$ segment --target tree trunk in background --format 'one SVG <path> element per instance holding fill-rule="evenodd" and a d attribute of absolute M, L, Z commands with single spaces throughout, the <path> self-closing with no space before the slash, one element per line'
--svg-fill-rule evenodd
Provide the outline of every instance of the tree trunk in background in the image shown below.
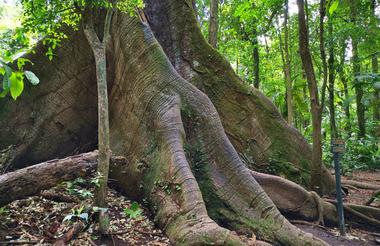
<path fill-rule="evenodd" d="M 323 111 L 324 110 L 325 100 L 326 89 L 328 76 L 328 68 L 326 58 L 325 44 L 324 33 L 324 21 L 326 14 L 326 0 L 320 0 L 319 13 L 320 13 L 319 20 L 319 45 L 321 58 L 322 66 L 322 78 L 321 99 L 321 115 Z"/>
<path fill-rule="evenodd" d="M 192 0 L 191 3 L 192 1 L 192 8 L 193 8 L 196 19 L 198 22 L 198 10 L 196 4 L 196 0 Z"/>
<path fill-rule="evenodd" d="M 252 57 L 253 61 L 253 73 L 254 79 L 253 84 L 255 88 L 259 89 L 260 84 L 260 80 L 259 73 L 260 73 L 259 66 L 260 61 L 259 52 L 259 46 L 257 29 L 255 28 L 253 28 L 253 37 L 252 41 L 253 51 Z"/>
<path fill-rule="evenodd" d="M 287 120 L 289 124 L 293 124 L 294 120 L 293 103 L 293 91 L 292 86 L 291 71 L 291 67 L 289 53 L 289 36 L 288 15 L 288 0 L 285 0 L 284 21 L 284 28 L 285 32 L 284 36 L 284 40 L 285 62 L 285 71 L 286 89 L 287 109 L 288 115 Z"/>
<path fill-rule="evenodd" d="M 366 133 L 365 124 L 365 107 L 362 102 L 363 94 L 363 89 L 361 83 L 356 76 L 360 75 L 360 64 L 358 50 L 358 39 L 355 32 L 351 34 L 352 50 L 352 60 L 353 68 L 354 84 L 356 99 L 357 111 L 356 109 L 359 132 L 358 133 L 358 138 L 364 138 Z M 350 16 L 352 24 L 356 27 L 358 0 L 350 0 Z"/>
<path fill-rule="evenodd" d="M 347 103 L 349 99 L 348 81 L 344 71 L 345 61 L 346 47 L 347 49 L 346 39 L 342 39 L 340 47 L 342 48 L 340 55 L 340 62 L 339 67 L 337 71 L 339 74 L 340 79 L 343 85 L 344 93 L 344 99 Z M 351 123 L 350 104 L 348 103 L 345 105 L 343 105 L 343 109 L 345 114 L 346 119 L 345 120 L 345 125 L 344 129 L 347 134 L 348 138 L 351 136 Z"/>
<path fill-rule="evenodd" d="M 299 32 L 299 43 L 300 53 L 304 71 L 306 75 L 310 97 L 311 112 L 312 120 L 313 134 L 312 132 L 313 146 L 312 154 L 311 177 L 311 181 L 310 185 L 311 189 L 315 191 L 320 194 L 322 185 L 321 186 L 322 174 L 322 158 L 321 135 L 321 109 L 318 96 L 318 89 L 313 66 L 312 59 L 309 47 L 309 42 L 308 31 L 305 17 L 304 0 L 297 0 L 298 10 Z"/>
<path fill-rule="evenodd" d="M 379 89 L 375 89 L 375 93 L 374 91 L 375 96 L 373 108 L 373 119 L 378 121 L 379 120 L 380 120 L 379 104 L 380 100 Z M 372 73 L 377 74 L 379 73 L 378 66 L 378 59 L 377 55 L 374 55 L 372 58 Z"/>
<path fill-rule="evenodd" d="M 335 117 L 334 93 L 335 89 L 335 71 L 334 58 L 333 29 L 332 16 L 330 15 L 328 20 L 329 46 L 329 50 L 328 69 L 329 95 L 329 100 L 330 122 L 330 129 L 331 139 L 337 138 L 338 136 Z"/>
<path fill-rule="evenodd" d="M 373 112 L 373 118 L 375 121 L 379 121 L 380 120 L 380 116 L 379 107 L 380 97 L 379 93 L 380 93 L 378 89 L 375 89 L 374 95 Z M 375 11 L 376 7 L 376 2 L 377 1 L 373 0 L 371 2 L 371 9 L 372 13 L 371 20 L 372 24 L 374 27 L 372 28 L 377 28 L 376 23 L 376 15 Z M 376 54 L 375 53 L 372 57 L 372 73 L 378 75 L 378 55 Z M 379 130 L 376 130 L 380 132 L 380 126 L 378 126 Z"/>
<path fill-rule="evenodd" d="M 214 48 L 218 47 L 217 46 L 217 42 L 218 26 L 218 16 L 219 0 L 210 0 L 210 8 L 209 31 L 209 44 Z"/>

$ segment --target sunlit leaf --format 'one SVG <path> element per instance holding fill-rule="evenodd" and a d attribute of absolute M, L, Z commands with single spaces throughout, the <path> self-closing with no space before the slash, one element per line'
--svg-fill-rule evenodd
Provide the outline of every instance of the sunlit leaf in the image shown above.
<path fill-rule="evenodd" d="M 21 94 L 24 88 L 24 86 L 23 75 L 18 72 L 13 72 L 11 76 L 9 77 L 10 85 L 10 93 L 13 99 L 16 100 Z"/>
<path fill-rule="evenodd" d="M 329 9 L 329 14 L 331 15 L 335 12 L 339 5 L 339 0 L 334 0 L 331 5 Z"/>

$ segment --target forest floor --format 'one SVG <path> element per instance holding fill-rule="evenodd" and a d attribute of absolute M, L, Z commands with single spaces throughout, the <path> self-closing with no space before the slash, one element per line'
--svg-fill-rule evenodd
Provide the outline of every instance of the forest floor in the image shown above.
<path fill-rule="evenodd" d="M 108 213 L 110 217 L 110 233 L 104 237 L 99 237 L 98 228 L 94 220 L 96 212 L 92 206 L 92 194 L 94 185 L 94 178 L 89 180 L 79 179 L 69 182 L 65 182 L 36 196 L 13 202 L 4 207 L 0 207 L 0 245 L 51 245 L 64 235 L 79 221 L 83 221 L 85 225 L 83 231 L 70 241 L 68 245 L 109 245 L 113 246 L 124 245 L 148 245 L 157 246 L 172 245 L 167 237 L 155 225 L 151 218 L 149 211 L 141 205 L 131 201 L 113 189 L 109 190 L 107 201 L 109 208 Z M 375 236 L 365 231 L 349 228 L 347 238 L 341 238 L 336 228 L 326 228 L 308 223 L 296 225 L 300 228 L 321 238 L 332 245 L 377 245 Z M 362 204 L 369 199 L 373 190 L 352 189 L 345 200 L 351 203 Z M 366 182 L 380 184 L 380 173 L 370 172 L 355 172 L 350 179 Z M 248 245 L 254 245 L 255 238 L 241 235 L 241 239 Z"/>

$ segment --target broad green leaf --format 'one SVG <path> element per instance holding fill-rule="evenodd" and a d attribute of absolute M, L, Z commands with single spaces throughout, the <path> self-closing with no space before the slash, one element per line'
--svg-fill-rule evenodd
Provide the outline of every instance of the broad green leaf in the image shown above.
<path fill-rule="evenodd" d="M 329 14 L 331 15 L 335 12 L 339 5 L 339 0 L 334 0 L 331 5 L 329 9 Z"/>
<path fill-rule="evenodd" d="M 35 85 L 39 84 L 40 80 L 39 79 L 33 72 L 27 70 L 25 71 L 24 72 L 24 73 L 26 77 L 29 81 L 31 83 L 34 85 Z"/>
<path fill-rule="evenodd" d="M 20 96 L 24 88 L 23 76 L 19 73 L 21 72 L 13 72 L 11 76 L 9 77 L 10 85 L 10 92 L 13 99 L 16 100 L 18 96 Z"/>

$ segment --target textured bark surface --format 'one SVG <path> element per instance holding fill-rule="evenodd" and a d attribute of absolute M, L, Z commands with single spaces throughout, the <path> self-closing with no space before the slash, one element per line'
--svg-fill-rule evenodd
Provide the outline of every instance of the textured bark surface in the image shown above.
<path fill-rule="evenodd" d="M 244 84 L 221 55 L 207 45 L 198 27 L 192 10 L 186 2 L 165 0 L 159 3 L 148 1 L 146 12 L 151 27 L 155 35 L 174 67 L 180 75 L 205 93 L 210 99 L 216 108 L 222 121 L 226 133 L 243 160 L 252 169 L 281 175 L 306 186 L 310 183 L 311 147 L 297 130 L 286 123 L 273 103 L 259 91 Z M 326 169 L 323 169 L 323 183 L 325 194 L 335 190 L 333 178 Z"/>
<path fill-rule="evenodd" d="M 310 178 L 311 149 L 300 133 L 287 124 L 275 107 L 268 99 L 255 89 L 245 85 L 235 74 L 224 58 L 209 46 L 202 36 L 196 22 L 191 1 L 147 1 L 145 12 L 149 23 L 141 23 L 138 19 L 116 14 L 111 25 L 111 41 L 107 48 L 111 148 L 114 154 L 126 156 L 129 165 L 111 166 L 110 176 L 118 181 L 118 185 L 133 199 L 147 198 L 156 221 L 169 237 L 179 245 L 228 244 L 242 244 L 231 229 L 247 233 L 255 232 L 259 238 L 273 243 L 289 245 L 302 245 L 309 242 L 318 246 L 324 243 L 292 226 L 281 214 L 265 192 L 253 177 L 248 168 L 281 174 L 307 186 Z M 43 47 L 37 47 L 37 53 L 29 58 L 35 62 L 33 70 L 41 80 L 41 86 L 26 90 L 27 94 L 15 103 L 1 100 L 0 137 L 0 149 L 6 149 L 16 157 L 4 163 L 15 168 L 23 166 L 26 160 L 32 163 L 81 151 L 96 146 L 96 104 L 94 59 L 82 32 L 69 33 L 70 39 L 64 42 L 52 64 L 44 56 Z M 324 189 L 328 193 L 333 187 L 332 178 L 325 169 Z M 38 115 L 30 119 L 30 111 Z M 11 132 L 9 121 L 16 128 Z M 21 108 L 23 113 L 15 112 Z"/>

